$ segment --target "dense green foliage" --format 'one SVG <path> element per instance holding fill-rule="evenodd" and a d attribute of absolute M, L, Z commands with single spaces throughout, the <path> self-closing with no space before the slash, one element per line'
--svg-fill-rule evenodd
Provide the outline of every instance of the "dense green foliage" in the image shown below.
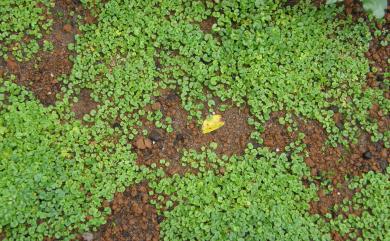
<path fill-rule="evenodd" d="M 131 184 L 134 180 L 136 167 L 133 162 L 135 157 L 126 146 L 113 150 L 104 151 L 110 146 L 103 143 L 97 146 L 91 144 L 92 131 L 76 122 L 72 124 L 61 124 L 57 114 L 39 104 L 27 91 L 10 82 L 0 79 L 0 173 L 0 203 L 0 227 L 4 228 L 11 240 L 41 240 L 46 236 L 60 238 L 73 237 L 74 233 L 86 231 L 92 226 L 97 226 L 104 223 L 104 215 L 109 213 L 109 209 L 99 210 L 102 199 L 112 199 L 114 191 L 119 187 Z M 91 216 L 90 220 L 86 221 L 86 216 Z"/>
<path fill-rule="evenodd" d="M 76 233 L 85 232 L 101 225 L 110 210 L 101 208 L 102 200 L 112 199 L 114 193 L 142 180 L 149 181 L 152 192 L 158 194 L 158 200 L 152 202 L 167 219 L 161 224 L 163 238 L 167 240 L 329 240 L 331 230 L 350 233 L 352 239 L 357 230 L 363 230 L 363 238 L 370 240 L 387 237 L 390 212 L 380 212 L 380 208 L 388 210 L 388 174 L 370 173 L 354 181 L 350 188 L 362 188 L 348 204 L 363 211 L 361 216 L 333 217 L 330 223 L 324 223 L 325 217 L 308 214 L 309 202 L 316 199 L 316 186 L 305 187 L 301 181 L 303 177 L 310 179 L 310 172 L 304 162 L 305 146 L 301 143 L 302 133 L 289 147 L 290 153 L 274 153 L 264 147 L 254 148 L 250 143 L 243 156 L 219 156 L 214 153 L 216 142 L 199 152 L 192 150 L 182 150 L 182 164 L 196 170 L 198 174 L 166 176 L 164 170 L 153 165 L 149 168 L 135 164 L 136 156 L 130 144 L 137 135 L 142 123 L 139 118 L 144 117 L 168 132 L 172 132 L 172 119 L 158 111 L 147 113 L 143 108 L 154 101 L 162 89 L 174 89 L 179 93 L 183 108 L 189 112 L 190 117 L 199 121 L 206 117 L 201 113 L 230 108 L 216 105 L 216 99 L 229 100 L 235 105 L 249 107 L 251 114 L 248 123 L 256 128 L 250 137 L 262 145 L 261 134 L 272 112 L 283 111 L 287 113 L 279 122 L 296 129 L 292 116 L 319 121 L 329 135 L 329 144 L 346 144 L 356 141 L 362 130 L 370 134 L 373 141 L 382 141 L 389 147 L 390 131 L 380 132 L 376 120 L 370 118 L 368 111 L 374 103 L 378 104 L 384 116 L 389 114 L 390 102 L 384 96 L 384 89 L 365 87 L 365 77 L 369 69 L 368 61 L 364 58 L 371 36 L 365 21 L 353 22 L 351 18 L 336 19 L 341 10 L 331 4 L 318 9 L 304 1 L 293 7 L 283 7 L 284 1 L 192 1 L 112 0 L 105 3 L 85 0 L 81 2 L 87 7 L 93 6 L 98 14 L 96 23 L 80 25 L 81 35 L 76 35 L 76 43 L 68 46 L 76 53 L 72 60 L 74 64 L 71 75 L 61 77 L 62 91 L 55 106 L 43 107 L 28 91 L 11 83 L 12 77 L 0 80 L 0 201 L 0 231 L 4 232 L 7 240 L 42 240 L 45 235 L 68 241 Z M 43 9 L 36 6 L 37 1 L 20 1 L 20 5 L 8 1 L 0 3 L 5 15 L 0 17 L 0 37 L 2 56 L 10 51 L 19 59 L 27 58 L 37 51 L 23 45 L 14 51 L 8 48 L 28 32 L 34 44 L 41 36 L 42 29 L 51 22 L 42 18 Z M 91 97 L 100 105 L 78 121 L 71 109 L 82 89 L 91 90 Z M 344 117 L 344 127 L 336 126 L 333 116 L 337 109 Z M 14 20 L 16 12 L 22 14 L 22 26 L 3 24 Z M 211 29 L 203 29 L 202 21 L 214 21 Z M 160 164 L 169 165 L 170 160 L 161 160 Z"/>
<path fill-rule="evenodd" d="M 172 210 L 164 213 L 167 219 L 161 226 L 165 240 L 329 240 L 330 238 L 327 227 L 319 217 L 309 215 L 308 211 L 309 207 L 308 202 L 315 198 L 315 185 L 305 189 L 301 181 L 301 177 L 309 175 L 309 170 L 305 165 L 301 156 L 294 155 L 294 159 L 290 162 L 285 154 L 277 155 L 265 149 L 255 149 L 249 148 L 246 154 L 241 157 L 232 157 L 225 167 L 225 175 L 219 176 L 210 171 L 194 176 L 166 178 L 155 184 L 151 183 L 157 192 L 164 190 L 179 205 Z M 171 203 L 167 201 L 168 208 Z"/>
<path fill-rule="evenodd" d="M 389 240 L 390 236 L 390 180 L 389 182 L 390 167 L 385 174 L 377 174 L 372 172 L 365 174 L 363 178 L 357 178 L 350 184 L 350 188 L 353 190 L 359 189 L 351 201 L 347 201 L 339 208 L 348 210 L 349 209 L 360 212 L 362 213 L 358 215 L 350 214 L 347 219 L 338 216 L 332 223 L 341 234 L 349 234 L 350 239 L 356 239 L 360 231 L 362 234 L 360 240 Z"/>
<path fill-rule="evenodd" d="M 0 57 L 7 59 L 10 52 L 19 61 L 31 58 L 40 48 L 39 39 L 42 38 L 44 31 L 49 31 L 53 21 L 46 18 L 49 13 L 49 9 L 53 6 L 53 0 L 39 0 L 35 1 L 29 0 L 20 0 L 16 1 L 12 0 L 2 0 L 0 3 Z"/>

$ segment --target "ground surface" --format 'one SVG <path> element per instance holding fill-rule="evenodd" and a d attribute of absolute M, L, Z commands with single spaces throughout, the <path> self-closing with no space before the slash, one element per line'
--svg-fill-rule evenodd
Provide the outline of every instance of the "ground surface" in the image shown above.
<path fill-rule="evenodd" d="M 297 128 L 291 131 L 287 131 L 287 126 L 279 123 L 279 118 L 285 116 L 286 112 L 272 112 L 270 119 L 264 124 L 264 132 L 260 135 L 264 141 L 263 145 L 276 153 L 292 153 L 286 147 L 297 139 L 299 133 L 305 133 L 303 141 L 307 148 L 307 155 L 304 160 L 310 171 L 311 178 L 302 180 L 305 185 L 316 184 L 318 199 L 310 202 L 310 213 L 324 215 L 330 212 L 335 216 L 346 212 L 331 209 L 338 204 L 342 204 L 344 199 L 351 199 L 357 191 L 347 187 L 350 183 L 345 177 L 360 177 L 367 172 L 385 173 L 389 163 L 389 151 L 383 141 L 373 142 L 367 133 L 359 135 L 358 142 L 347 148 L 340 145 L 333 147 L 327 145 L 328 134 L 318 121 L 307 120 L 293 114 L 292 118 L 297 124 Z M 143 126 L 137 127 L 140 134 L 145 130 L 146 135 L 138 134 L 129 143 L 136 154 L 136 165 L 141 166 L 162 168 L 169 178 L 176 174 L 183 176 L 187 173 L 197 174 L 199 170 L 190 166 L 181 166 L 182 150 L 191 149 L 198 151 L 213 142 L 219 144 L 214 153 L 221 156 L 243 155 L 248 143 L 259 146 L 250 135 L 255 128 L 246 122 L 251 116 L 248 106 L 232 107 L 224 112 L 214 110 L 222 115 L 226 126 L 208 135 L 202 134 L 196 120 L 188 120 L 188 113 L 182 105 L 181 92 L 173 90 L 162 90 L 160 96 L 154 97 L 153 103 L 143 107 L 146 112 L 160 111 L 164 117 L 171 117 L 172 133 L 158 127 L 144 116 L 140 120 Z M 82 23 L 93 24 L 97 19 L 77 1 L 57 1 L 53 12 L 62 14 L 53 14 L 53 29 L 51 34 L 44 36 L 42 40 L 50 40 L 54 46 L 53 52 L 38 52 L 35 58 L 26 62 L 19 62 L 11 58 L 0 61 L 0 76 L 16 75 L 14 82 L 29 89 L 44 106 L 54 105 L 56 100 L 62 94 L 60 76 L 71 74 L 73 63 L 69 58 L 77 54 L 73 51 L 68 50 L 68 44 L 75 43 L 75 34 L 82 34 L 77 25 Z M 99 227 L 96 233 L 92 231 L 78 234 L 76 240 L 158 240 L 160 236 L 160 224 L 166 219 L 149 200 L 158 200 L 158 195 L 150 193 L 151 189 L 146 180 L 128 187 L 124 192 L 117 192 L 113 200 L 103 202 L 103 207 L 110 207 L 112 212 L 107 218 L 107 223 Z M 390 47 L 380 45 L 380 39 L 373 39 L 365 55 L 370 62 L 370 66 L 374 66 L 379 70 L 375 73 L 371 72 L 367 74 L 367 88 L 388 88 L 384 82 L 384 73 L 388 71 L 388 58 L 390 54 Z M 99 108 L 102 104 L 92 97 L 92 90 L 83 87 L 77 95 L 78 99 L 71 107 L 76 119 L 82 120 L 85 115 Z M 371 118 L 376 120 L 380 131 L 388 131 L 390 124 L 390 116 L 379 109 L 379 105 L 373 105 L 369 114 Z M 355 17 L 365 16 L 360 5 L 345 1 L 345 12 Z M 200 29 L 204 32 L 211 32 L 212 25 L 216 23 L 216 18 L 208 18 L 200 22 Z M 341 129 L 345 123 L 343 115 L 334 109 L 334 121 Z M 332 231 L 332 240 L 345 240 L 348 236 Z M 111 124 L 113 128 L 122 129 L 120 117 Z M 219 175 L 225 175 L 225 167 L 219 167 L 215 172 Z M 230 100 L 223 102 L 215 98 L 216 106 L 223 104 L 231 105 Z M 72 10 L 76 16 L 82 16 L 79 22 L 69 14 Z M 390 28 L 388 23 L 377 26 L 382 30 Z M 390 90 L 384 89 L 386 99 L 390 98 Z M 168 159 L 171 165 L 167 166 L 159 161 Z M 296 1 L 289 1 L 290 6 Z"/>

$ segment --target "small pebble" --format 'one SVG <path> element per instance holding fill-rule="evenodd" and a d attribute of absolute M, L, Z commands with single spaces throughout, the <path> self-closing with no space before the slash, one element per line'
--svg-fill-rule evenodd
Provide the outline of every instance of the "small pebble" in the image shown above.
<path fill-rule="evenodd" d="M 162 136 L 161 135 L 157 130 L 152 130 L 149 136 L 149 137 L 152 141 L 157 142 L 161 140 L 162 140 Z"/>
<path fill-rule="evenodd" d="M 93 239 L 94 238 L 92 233 L 88 232 L 83 234 L 82 235 L 83 240 L 88 241 L 92 241 Z"/>
<path fill-rule="evenodd" d="M 138 137 L 135 143 L 136 148 L 143 150 L 146 149 L 145 143 L 143 137 Z"/>
<path fill-rule="evenodd" d="M 158 215 L 157 218 L 157 222 L 160 223 L 164 220 L 164 217 L 162 215 Z"/>
<path fill-rule="evenodd" d="M 121 126 L 119 122 L 115 122 L 112 127 L 115 128 L 121 128 Z"/>
<path fill-rule="evenodd" d="M 376 79 L 378 82 L 382 82 L 384 80 L 384 76 L 380 74 L 379 73 L 376 77 Z"/>
<path fill-rule="evenodd" d="M 144 138 L 145 147 L 149 149 L 152 148 L 152 141 L 150 139 L 146 138 Z"/>
<path fill-rule="evenodd" d="M 369 151 L 367 151 L 363 153 L 363 158 L 367 160 L 372 158 L 372 153 Z"/>

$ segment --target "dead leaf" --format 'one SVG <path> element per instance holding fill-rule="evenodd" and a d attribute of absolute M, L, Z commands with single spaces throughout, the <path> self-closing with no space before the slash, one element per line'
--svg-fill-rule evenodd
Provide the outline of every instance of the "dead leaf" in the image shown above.
<path fill-rule="evenodd" d="M 222 116 L 220 115 L 211 115 L 213 116 L 209 116 L 206 120 L 205 119 L 202 125 L 202 130 L 203 134 L 209 133 L 213 131 L 218 129 L 224 125 L 224 122 L 221 120 Z"/>

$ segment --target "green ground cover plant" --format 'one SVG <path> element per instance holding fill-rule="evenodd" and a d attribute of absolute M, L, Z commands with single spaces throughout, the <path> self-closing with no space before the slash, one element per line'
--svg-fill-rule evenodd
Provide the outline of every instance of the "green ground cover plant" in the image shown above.
<path fill-rule="evenodd" d="M 40 46 L 39 41 L 42 37 L 44 33 L 49 31 L 53 22 L 46 17 L 50 14 L 50 10 L 54 5 L 54 1 L 50 0 L 41 0 L 37 1 L 25 0 L 20 0 L 16 1 L 10 0 L 4 0 L 0 2 L 0 54 L 2 58 L 7 59 L 10 53 L 19 61 L 31 59 L 33 55 L 37 53 L 42 46 Z"/>
<path fill-rule="evenodd" d="M 360 189 L 354 196 L 352 200 L 344 202 L 344 204 L 336 208 L 345 208 L 346 210 L 353 209 L 362 213 L 359 215 L 349 215 L 348 218 L 340 217 L 335 217 L 335 220 L 331 222 L 342 235 L 347 234 L 351 240 L 388 240 L 390 236 L 390 217 L 389 213 L 390 207 L 390 185 L 389 178 L 390 168 L 388 168 L 385 174 L 369 172 L 361 178 L 357 178 L 349 185 L 352 190 Z M 358 236 L 358 232 L 362 233 L 361 237 Z"/>
<path fill-rule="evenodd" d="M 71 57 L 74 64 L 71 74 L 60 78 L 62 88 L 55 105 L 46 107 L 40 104 L 29 91 L 12 83 L 14 76 L 0 78 L 0 208 L 0 233 L 5 234 L 5 240 L 42 240 L 46 236 L 69 241 L 77 234 L 98 228 L 110 212 L 109 208 L 101 208 L 103 200 L 112 200 L 113 194 L 146 179 L 152 191 L 159 199 L 151 201 L 165 218 L 161 225 L 162 240 L 330 240 L 332 230 L 347 234 L 353 239 L 361 232 L 364 240 L 386 239 L 389 233 L 390 214 L 388 210 L 389 174 L 368 173 L 351 181 L 351 189 L 359 189 L 352 199 L 340 208 L 354 207 L 363 213 L 346 217 L 325 217 L 309 214 L 309 202 L 317 199 L 315 185 L 303 186 L 302 177 L 310 179 L 310 172 L 303 159 L 307 155 L 302 132 L 283 152 L 275 153 L 263 146 L 262 134 L 272 112 L 281 111 L 287 113 L 279 119 L 279 123 L 288 126 L 290 132 L 299 130 L 292 117 L 318 121 L 328 134 L 328 144 L 335 146 L 355 143 L 362 132 L 368 132 L 373 142 L 381 141 L 388 149 L 390 133 L 388 129 L 380 131 L 376 120 L 370 117 L 369 109 L 377 103 L 384 116 L 389 114 L 390 104 L 381 88 L 366 87 L 366 75 L 370 70 L 368 61 L 364 56 L 372 36 L 364 19 L 354 22 L 351 17 L 337 18 L 343 10 L 332 3 L 316 9 L 308 0 L 285 8 L 285 1 L 257 1 L 111 0 L 103 4 L 99 1 L 81 1 L 84 7 L 95 9 L 97 22 L 80 25 L 81 34 L 75 36 L 76 42 L 67 47 L 76 53 Z M 242 156 L 218 156 L 215 152 L 218 144 L 212 143 L 198 151 L 180 149 L 182 165 L 194 169 L 194 173 L 170 176 L 155 164 L 150 167 L 136 165 L 137 156 L 130 143 L 139 135 L 147 135 L 147 131 L 139 132 L 143 117 L 168 133 L 173 131 L 172 120 L 159 111 L 147 112 L 144 107 L 154 102 L 164 89 L 173 89 L 179 94 L 182 106 L 189 114 L 189 119 L 199 123 L 217 109 L 225 111 L 228 105 L 218 106 L 216 100 L 229 101 L 238 106 L 248 106 L 251 116 L 247 122 L 255 129 L 250 138 L 259 148 L 250 143 Z M 0 51 L 5 59 L 10 52 L 19 60 L 29 59 L 41 47 L 34 47 L 44 31 L 50 28 L 51 22 L 42 16 L 52 6 L 50 1 L 2 1 L 0 7 Z M 92 99 L 99 104 L 79 121 L 72 109 L 82 90 L 90 90 Z M 344 117 L 344 126 L 338 126 L 332 118 L 336 111 Z M 29 35 L 30 41 L 14 49 L 13 44 Z M 213 21 L 210 29 L 203 29 L 202 21 Z M 42 48 L 48 52 L 53 46 L 45 41 Z M 171 160 L 160 160 L 159 164 L 169 166 Z M 23 20 L 21 25 L 16 24 L 15 18 Z M 218 171 L 221 167 L 225 170 L 222 176 Z M 44 8 L 38 7 L 37 3 L 44 3 Z"/>
<path fill-rule="evenodd" d="M 157 193 L 164 192 L 172 197 L 172 201 L 166 201 L 166 208 L 169 209 L 173 201 L 179 203 L 173 210 L 164 212 L 167 221 L 162 223 L 162 233 L 165 240 L 285 240 L 330 240 L 329 229 L 318 215 L 309 215 L 309 207 L 308 202 L 316 198 L 316 189 L 315 185 L 305 188 L 301 181 L 302 176 L 309 176 L 309 170 L 304 164 L 302 156 L 295 152 L 293 161 L 289 162 L 285 154 L 279 155 L 271 152 L 267 149 L 249 147 L 245 155 L 239 157 L 233 156 L 227 163 L 223 165 L 226 171 L 224 176 L 217 175 L 212 171 L 201 170 L 201 174 L 183 177 L 175 176 L 171 178 L 165 178 L 158 182 L 151 182 L 151 186 L 155 189 Z M 200 167 L 205 153 L 198 153 L 197 157 Z M 207 159 L 215 160 L 216 156 Z M 209 150 L 207 156 L 212 156 Z"/>
<path fill-rule="evenodd" d="M 71 124 L 61 124 L 57 114 L 49 108 L 45 108 L 32 97 L 31 93 L 11 82 L 0 79 L 0 169 L 1 173 L 0 182 L 0 200 L 2 204 L 0 208 L 0 230 L 4 231 L 10 240 L 41 240 L 45 237 L 53 237 L 63 240 L 70 240 L 79 232 L 83 232 L 105 223 L 104 216 L 109 213 L 109 209 L 99 209 L 102 199 L 112 199 L 115 190 L 133 183 L 137 166 L 133 163 L 135 156 L 127 147 L 123 146 L 115 150 L 103 150 L 110 148 L 109 144 L 90 145 L 91 140 L 94 136 L 93 131 L 76 122 Z M 87 222 L 86 216 L 92 216 Z"/>

